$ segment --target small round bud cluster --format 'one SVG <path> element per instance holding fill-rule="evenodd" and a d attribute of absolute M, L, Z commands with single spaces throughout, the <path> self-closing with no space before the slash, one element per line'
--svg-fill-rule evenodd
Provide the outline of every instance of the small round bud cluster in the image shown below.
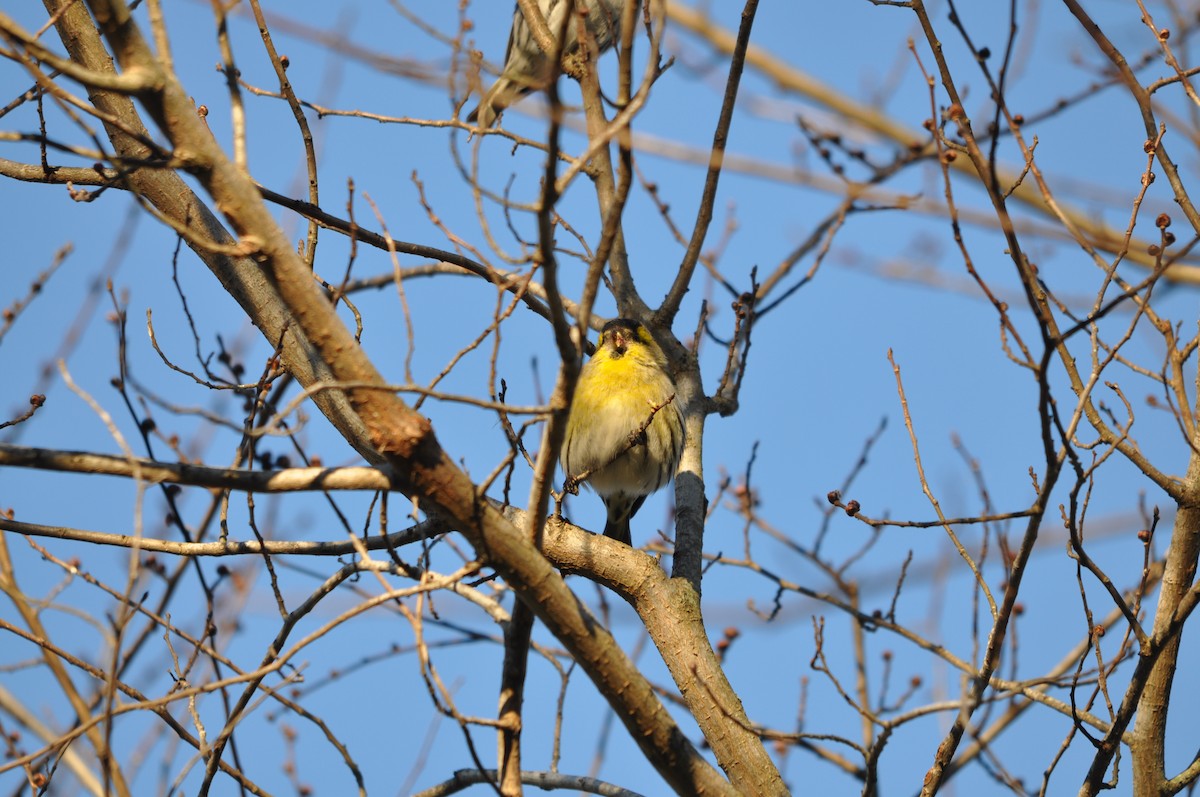
<path fill-rule="evenodd" d="M 739 629 L 733 626 L 724 628 L 723 637 L 716 643 L 715 647 L 719 658 L 723 659 L 735 639 L 739 637 L 741 633 Z"/>

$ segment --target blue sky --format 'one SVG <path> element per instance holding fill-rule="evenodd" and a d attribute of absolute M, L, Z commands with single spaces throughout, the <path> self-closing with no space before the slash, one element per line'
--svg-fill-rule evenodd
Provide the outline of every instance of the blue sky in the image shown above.
<path fill-rule="evenodd" d="M 822 521 L 824 494 L 841 485 L 883 418 L 887 424 L 851 491 L 867 515 L 929 520 L 887 353 L 899 364 L 929 483 L 948 516 L 979 513 L 982 499 L 953 436 L 979 461 L 995 511 L 1021 510 L 1033 497 L 1028 468 L 1040 468 L 1035 382 L 1002 352 L 995 312 L 968 280 L 944 217 L 882 208 L 849 216 L 815 280 L 758 324 L 739 414 L 708 423 L 705 442 L 706 485 L 711 499 L 724 471 L 739 479 L 752 452 L 762 516 L 801 544 L 810 544 Z M 149 309 L 160 344 L 173 359 L 195 369 L 194 347 L 171 280 L 175 237 L 114 190 L 89 203 L 72 202 L 64 188 L 3 183 L 6 279 L 0 305 L 8 306 L 68 241 L 75 249 L 0 345 L 1 407 L 14 416 L 36 388 L 50 398 L 34 420 L 0 439 L 42 447 L 117 452 L 107 428 L 53 374 L 42 389 L 40 376 L 99 275 L 108 274 L 127 311 L 131 372 L 166 402 L 238 417 L 238 406 L 165 369 L 144 334 Z M 751 269 L 768 274 L 842 198 L 810 184 L 831 176 L 793 123 L 797 115 L 885 162 L 895 147 L 748 71 L 729 153 L 769 166 L 769 174 L 724 173 L 708 247 L 737 221 L 717 267 L 739 289 L 749 288 Z M 274 26 L 298 94 L 325 107 L 426 120 L 448 119 L 451 50 L 385 4 L 300 2 L 267 6 L 303 27 Z M 380 228 L 368 196 L 395 238 L 453 249 L 419 202 L 418 180 L 432 213 L 467 244 L 486 248 L 470 187 L 455 169 L 452 151 L 472 158 L 474 143 L 442 127 L 309 114 L 318 145 L 323 207 L 343 216 L 352 179 L 360 224 Z M 772 585 L 734 568 L 717 566 L 705 578 L 705 610 L 714 640 L 730 625 L 743 632 L 728 657 L 728 672 L 754 722 L 792 730 L 805 691 L 805 731 L 858 737 L 858 720 L 826 678 L 811 669 L 814 616 L 825 618 L 825 651 L 844 684 L 852 679 L 852 639 L 842 614 L 792 594 L 775 620 L 765 624 L 746 605 L 771 606 Z M 879 107 L 916 132 L 930 113 L 929 94 L 905 42 L 919 33 L 908 10 L 855 2 L 762 4 L 754 43 L 850 98 Z M 315 691 L 304 700 L 353 751 L 376 795 L 426 787 L 473 763 L 455 722 L 435 717 L 412 654 L 388 656 Z M 1141 123 L 1130 100 L 1110 87 L 1026 129 L 1058 199 L 1123 228 L 1145 164 Z M 903 560 L 913 551 L 913 573 L 897 606 L 900 619 L 970 659 L 970 578 L 937 529 L 894 529 L 851 572 L 862 581 L 864 608 L 886 608 Z M 1101 58 L 1070 16 L 1055 4 L 1020 4 L 1019 70 L 1009 84 L 1009 105 L 1030 117 L 1091 87 Z M 1055 663 L 1087 628 L 1057 511 L 1050 512 L 1022 594 L 1021 654 L 1004 666 L 1028 678 Z M 665 48 L 674 58 L 634 128 L 667 145 L 707 148 L 718 111 L 725 65 L 697 39 L 672 29 Z M 0 503 L 28 522 L 128 533 L 136 492 L 120 479 L 0 471 Z M 478 280 L 443 278 L 407 282 L 417 382 L 426 382 L 485 327 L 496 306 L 495 291 Z M 1170 528 L 1170 503 L 1129 465 L 1114 461 L 1100 470 L 1088 514 L 1093 554 L 1124 588 L 1140 575 L 1139 502 L 1163 508 L 1162 541 Z M 350 793 L 350 776 L 315 728 L 262 706 L 248 720 L 238 744 L 252 776 L 274 793 L 287 793 L 282 723 L 298 727 L 297 776 L 320 794 Z M 220 141 L 229 143 L 229 108 L 209 6 L 174 2 L 165 9 L 176 68 Z M 283 102 L 247 95 L 249 169 L 263 185 L 296 197 L 304 190 L 301 140 Z M 197 321 L 202 351 L 214 351 L 218 334 L 256 372 L 269 351 L 205 268 L 184 249 L 177 274 Z M 520 309 L 506 326 L 497 366 L 515 403 L 531 404 L 553 387 L 555 348 L 542 320 Z M 309 681 L 412 640 L 412 629 L 396 612 L 381 608 L 342 627 L 304 652 Z M 632 269 L 646 300 L 656 305 L 683 255 L 640 186 L 624 219 Z M 104 292 L 65 365 L 129 435 L 133 426 L 108 382 L 117 371 L 110 301 Z M 425 405 L 444 447 L 480 479 L 507 449 L 494 415 L 444 402 Z M 912 706 L 957 696 L 960 676 L 901 640 L 878 631 L 865 639 L 874 690 L 885 650 L 892 652 L 891 693 L 920 676 Z M 493 715 L 500 649 L 480 642 L 437 650 L 433 660 L 465 714 Z M 389 380 L 402 381 L 408 340 L 396 292 L 387 288 L 354 297 L 365 323 L 363 345 Z M 1145 404 L 1154 386 L 1119 366 L 1106 374 L 1135 403 L 1137 441 L 1164 470 L 1183 473 L 1188 450 L 1171 418 Z M 941 712 L 906 725 L 892 740 L 880 766 L 888 791 L 915 792 L 952 715 Z M 998 756 L 1033 784 L 1071 725 L 1063 716 L 1035 708 L 995 745 Z M 591 765 L 609 712 L 578 672 L 568 687 L 561 771 L 583 775 Z M 279 621 L 265 575 L 251 563 L 228 563 L 255 580 L 225 637 L 231 657 L 247 666 L 259 659 Z M 1099 282 L 1095 266 L 1069 241 L 1027 237 L 1024 244 L 1052 288 L 1076 309 L 1085 308 Z M 537 198 L 542 156 L 489 136 L 477 148 L 483 185 L 523 203 Z M 259 520 L 280 538 L 339 539 L 345 532 L 323 498 L 259 498 Z M 704 177 L 693 163 L 646 151 L 637 163 L 683 229 L 690 230 Z M 1001 237 L 990 226 L 966 225 L 964 238 L 980 274 L 1013 304 L 1013 320 L 1027 337 L 1034 331 Z M 547 767 L 559 676 L 536 656 L 530 673 L 526 768 Z M 578 577 L 571 586 L 593 606 L 606 601 L 617 637 L 657 683 L 670 680 L 629 609 Z M 195 417 L 153 409 L 161 426 L 195 446 L 187 452 L 213 466 L 231 463 L 236 437 Z M 663 787 L 615 722 L 598 775 L 647 795 Z M 989 118 L 987 90 L 940 7 L 935 20 L 979 131 Z M 496 63 L 507 39 L 509 2 L 478 0 L 466 12 L 474 23 L 465 43 Z M 791 750 L 783 765 L 787 782 L 815 793 L 857 794 L 856 782 L 800 750 Z M 1106 31 L 1132 58 L 1155 47 L 1133 5 L 1107 2 L 1094 9 Z M 778 543 L 756 535 L 753 548 L 764 566 L 820 592 L 829 579 Z M 252 24 L 243 15 L 231 30 L 245 81 L 269 89 L 275 83 Z M 675 326 L 681 339 L 694 329 L 701 299 L 711 299 L 717 332 L 730 330 L 729 297 L 699 275 Z M 998 54 L 1004 43 L 1006 3 L 962 8 L 970 34 Z M 353 452 L 311 411 L 299 438 L 327 464 L 356 464 Z M 43 595 L 64 576 L 10 534 L 25 591 Z M 594 194 L 577 179 L 559 208 L 590 244 L 598 237 Z M 458 365 L 441 387 L 454 394 L 487 392 L 488 346 Z M 911 168 L 885 186 L 898 194 L 938 201 L 944 192 L 936 167 Z M 742 554 L 742 521 L 718 508 L 705 533 L 709 553 Z M 51 628 L 81 653 L 99 651 L 101 632 L 66 612 L 47 612 Z M 113 579 L 126 565 L 123 553 L 47 542 L 47 547 Z M 865 543 L 867 527 L 840 515 L 831 521 L 825 551 L 844 558 Z M 1194 331 L 1195 289 L 1172 285 L 1159 293 L 1163 315 Z M 504 116 L 504 127 L 536 139 L 546 131 L 539 98 L 531 98 Z M 346 270 L 349 247 L 336 235 L 323 232 L 316 271 L 334 281 Z M 1075 789 L 1090 758 L 1090 745 L 1075 741 L 1049 791 Z M 1156 370 L 1162 362 L 1162 338 L 1140 327 L 1129 344 L 1130 358 Z M 1189 760 L 1196 723 L 1176 710 L 1168 770 Z M 457 3 L 421 3 L 411 8 L 438 31 L 454 36 Z M 669 499 L 654 496 L 633 523 L 636 542 L 667 519 Z M 585 493 L 567 504 L 572 521 L 597 528 L 604 518 L 599 500 Z M 495 634 L 475 607 L 445 599 L 440 617 Z M 1150 190 L 1137 232 L 1149 237 L 1156 212 L 1173 209 L 1166 185 Z M 991 793 L 1002 788 L 976 765 L 954 782 L 958 793 Z M 318 583 L 312 574 L 284 569 L 283 593 L 297 603 Z M 384 254 L 360 249 L 353 274 L 363 277 L 391 272 Z M 347 588 L 325 602 L 301 635 L 358 600 Z M 118 724 L 118 738 L 132 750 L 155 723 L 137 716 Z M 485 215 L 507 253 L 520 252 L 500 210 L 488 203 Z M 707 387 L 716 385 L 724 354 L 711 340 L 700 351 Z M 44 690 L 43 672 L 16 669 L 1 679 L 11 689 Z M 170 663 L 161 644 L 132 670 L 158 680 Z M 56 600 L 85 608 L 103 598 L 76 580 Z M 339 495 L 336 502 L 357 530 L 370 496 Z M 36 131 L 36 118 L 26 109 L 0 120 L 4 131 Z M 981 192 L 957 179 L 956 198 L 963 208 L 987 209 Z M 162 499 L 154 493 L 146 501 L 147 534 L 161 533 Z M 27 88 L 28 79 L 9 62 L 2 74 L 9 98 Z M 578 291 L 583 267 L 563 256 L 564 292 Z M 187 754 L 156 743 L 146 755 L 170 759 L 173 779 Z M 36 161 L 36 149 L 4 140 L 0 157 Z M 248 538 L 244 502 L 230 509 L 231 534 Z M 479 728 L 471 731 L 485 763 L 492 763 L 494 738 Z M 720 24 L 737 25 L 737 3 L 709 9 Z M 512 224 L 527 241 L 536 236 L 533 217 L 516 213 Z M 219 729 L 220 702 L 210 697 L 200 710 Z M 138 784 L 152 794 L 160 772 L 147 765 Z M 958 529 L 972 551 L 982 544 L 978 526 Z M 280 222 L 299 240 L 304 226 L 281 209 Z M 52 112 L 53 129 L 75 142 L 79 134 Z M 111 267 L 115 241 L 127 230 L 132 242 Z M 407 502 L 393 499 L 391 527 L 400 528 Z M 296 563 L 326 576 L 336 565 L 317 560 Z M 519 468 L 513 493 L 523 502 L 528 476 Z M 206 498 L 185 492 L 187 510 L 198 514 Z M 65 707 L 48 698 L 46 713 L 63 723 Z M 813 264 L 810 254 L 783 284 L 796 281 Z M 992 540 L 990 587 L 1001 589 Z M 1184 168 L 1196 168 L 1174 127 Z M 36 28 L 44 20 L 21 8 L 23 24 Z M 568 133 L 564 149 L 579 151 L 582 137 Z M 455 556 L 443 548 L 437 566 L 452 568 Z M 20 773 L 7 772 L 0 783 L 14 791 Z M 1141 74 L 1147 81 L 1166 71 L 1157 62 Z M 925 69 L 934 68 L 927 46 L 917 45 Z M 457 639 L 455 631 L 434 628 L 430 638 Z M 1091 583 L 1098 614 L 1110 607 Z M 1007 140 L 999 158 L 1020 163 Z M 366 577 L 357 585 L 369 595 L 380 586 Z M 610 86 L 616 59 L 600 64 Z M 1118 311 L 1106 335 L 1130 320 Z M 5 653 L 9 665 L 33 652 Z M 1016 540 L 1022 525 L 999 526 Z M 192 770 L 181 793 L 200 782 Z M 1145 272 L 1123 264 L 1132 281 Z M 597 311 L 614 312 L 603 294 Z"/>

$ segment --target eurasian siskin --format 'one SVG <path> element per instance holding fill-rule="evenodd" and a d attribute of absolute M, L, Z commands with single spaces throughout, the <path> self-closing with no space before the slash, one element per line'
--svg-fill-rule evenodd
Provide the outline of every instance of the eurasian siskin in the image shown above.
<path fill-rule="evenodd" d="M 483 97 L 478 107 L 468 115 L 467 120 L 487 129 L 494 124 L 503 110 L 531 91 L 545 87 L 553 76 L 552 64 L 548 56 L 540 49 L 518 5 L 515 9 L 503 68 L 500 76 Z M 622 10 L 625 4 L 624 0 L 586 0 L 582 7 L 587 10 L 584 18 L 587 31 L 595 40 L 601 53 L 610 48 L 618 37 Z M 564 14 L 576 7 L 576 0 L 538 0 L 538 5 L 552 35 L 557 36 L 564 28 Z M 562 50 L 564 55 L 570 54 L 579 48 L 578 26 L 571 20 L 565 25 L 565 44 Z"/>
<path fill-rule="evenodd" d="M 585 482 L 603 498 L 607 511 L 605 535 L 631 545 L 630 520 L 648 496 L 670 482 L 678 466 L 685 439 L 682 417 L 664 353 L 644 325 L 620 317 L 605 324 L 595 352 L 582 369 L 567 424 L 560 460 L 569 483 Z"/>

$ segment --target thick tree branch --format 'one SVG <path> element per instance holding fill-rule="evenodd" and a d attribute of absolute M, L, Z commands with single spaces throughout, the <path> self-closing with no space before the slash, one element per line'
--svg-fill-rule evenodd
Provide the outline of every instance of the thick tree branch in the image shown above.
<path fill-rule="evenodd" d="M 385 467 L 295 468 L 267 471 L 220 468 L 75 451 L 59 451 L 0 443 L 0 466 L 24 467 L 63 472 L 116 475 L 139 478 L 150 483 L 169 483 L 218 489 L 266 493 L 323 490 L 388 490 L 391 484 Z"/>
<path fill-rule="evenodd" d="M 638 745 L 672 787 L 682 792 L 731 793 L 733 789 L 704 760 L 670 719 L 649 685 L 608 634 L 601 629 L 529 540 L 478 496 L 475 486 L 441 449 L 428 422 L 384 389 L 348 388 L 340 392 L 362 425 L 347 436 L 361 449 L 390 464 L 394 485 L 459 526 L 478 554 L 498 571 L 573 654 L 610 702 Z M 280 299 L 276 310 L 291 316 L 291 328 L 303 333 L 338 383 L 384 386 L 383 380 L 363 353 L 259 199 L 255 185 L 221 151 L 192 111 L 188 97 L 171 74 L 160 74 L 162 93 L 142 98 L 146 108 L 178 151 L 186 152 L 193 172 L 244 242 L 255 247 L 255 261 Z M 89 5 L 122 68 L 161 69 L 130 17 L 127 8 L 115 0 L 92 0 Z M 247 702 L 243 696 L 219 737 L 224 740 Z M 206 782 L 210 781 L 222 753 L 219 742 L 210 757 Z M 298 376 L 304 384 L 312 384 L 311 372 Z"/>

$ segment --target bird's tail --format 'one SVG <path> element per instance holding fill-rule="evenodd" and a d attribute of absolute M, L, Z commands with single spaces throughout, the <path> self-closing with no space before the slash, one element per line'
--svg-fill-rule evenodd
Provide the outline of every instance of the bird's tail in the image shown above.
<path fill-rule="evenodd" d="M 630 519 L 628 515 L 615 519 L 610 511 L 603 534 L 627 545 L 632 545 Z"/>
<path fill-rule="evenodd" d="M 646 496 L 629 497 L 621 494 L 605 497 L 607 517 L 604 535 L 632 546 L 630 520 L 645 501 Z"/>

